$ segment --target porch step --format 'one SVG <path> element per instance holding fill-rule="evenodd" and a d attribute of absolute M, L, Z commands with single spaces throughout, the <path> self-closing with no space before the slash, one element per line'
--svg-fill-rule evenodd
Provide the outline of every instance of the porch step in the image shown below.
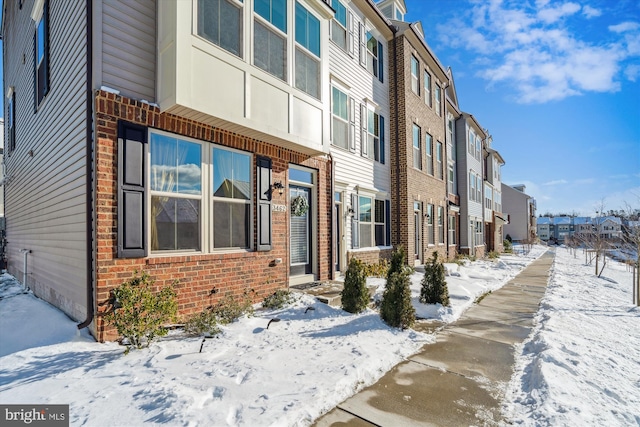
<path fill-rule="evenodd" d="M 319 301 L 333 307 L 341 307 L 341 293 L 343 289 L 343 282 L 339 281 L 323 281 L 291 286 L 292 289 L 314 296 Z M 373 297 L 376 287 L 373 286 L 369 288 L 370 297 Z"/>

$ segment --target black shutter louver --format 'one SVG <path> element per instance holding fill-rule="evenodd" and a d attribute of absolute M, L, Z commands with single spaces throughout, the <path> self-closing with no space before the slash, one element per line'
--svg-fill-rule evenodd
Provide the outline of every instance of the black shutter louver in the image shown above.
<path fill-rule="evenodd" d="M 271 159 L 263 157 L 257 157 L 257 212 L 257 239 L 258 237 L 257 248 L 258 251 L 268 251 L 272 249 L 272 188 L 271 179 L 272 163 Z"/>
<path fill-rule="evenodd" d="M 118 258 L 138 258 L 147 256 L 146 229 L 145 225 L 146 213 L 145 176 L 146 178 L 145 157 L 147 138 L 147 131 L 146 127 L 120 121 L 118 127 L 118 214 L 117 227 L 118 235 L 117 254 Z"/>

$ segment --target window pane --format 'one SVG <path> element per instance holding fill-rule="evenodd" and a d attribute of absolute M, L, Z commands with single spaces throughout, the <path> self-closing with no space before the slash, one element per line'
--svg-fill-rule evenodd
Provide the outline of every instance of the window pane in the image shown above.
<path fill-rule="evenodd" d="M 213 195 L 216 197 L 221 197 L 247 200 L 251 200 L 251 183 L 250 179 L 251 165 L 251 157 L 248 155 L 217 148 L 212 148 L 213 182 Z"/>
<path fill-rule="evenodd" d="M 319 98 L 319 71 L 320 65 L 318 61 L 305 53 L 300 49 L 296 48 L 295 86 L 312 96 Z"/>
<path fill-rule="evenodd" d="M 307 11 L 300 3 L 296 2 L 295 25 L 295 41 L 304 47 L 319 58 L 320 56 L 320 24 L 318 19 Z"/>
<path fill-rule="evenodd" d="M 334 19 L 338 22 L 344 27 L 346 27 L 347 17 L 346 7 L 338 0 L 332 0 L 331 4 L 333 9 L 335 10 L 335 14 Z"/>
<path fill-rule="evenodd" d="M 333 137 L 332 141 L 334 145 L 347 149 L 348 147 L 348 124 L 345 122 L 338 119 L 334 116 L 332 124 L 333 128 Z"/>
<path fill-rule="evenodd" d="M 385 202 L 381 200 L 375 200 L 375 222 L 380 223 L 384 223 L 385 221 Z"/>
<path fill-rule="evenodd" d="M 254 27 L 254 65 L 266 71 L 283 80 L 286 80 L 286 40 L 256 20 Z"/>
<path fill-rule="evenodd" d="M 277 28 L 285 33 L 287 32 L 286 23 L 286 0 L 255 0 L 254 5 L 254 11 Z"/>
<path fill-rule="evenodd" d="M 372 215 L 371 208 L 372 210 L 371 203 L 371 199 L 366 197 L 359 197 L 359 218 L 361 222 L 371 222 Z"/>
<path fill-rule="evenodd" d="M 342 48 L 346 50 L 346 29 L 341 26 L 337 21 L 333 20 L 332 23 L 332 40 Z"/>
<path fill-rule="evenodd" d="M 332 87 L 332 100 L 333 104 L 332 108 L 333 114 L 341 118 L 346 121 L 348 121 L 348 109 L 347 102 L 348 98 L 346 94 L 334 87 Z"/>
<path fill-rule="evenodd" d="M 235 55 L 241 56 L 242 24 L 242 19 L 241 9 L 227 0 L 199 0 L 198 5 L 198 34 Z"/>
<path fill-rule="evenodd" d="M 151 189 L 155 191 L 170 192 L 188 194 L 201 194 L 201 145 L 160 134 L 151 134 L 151 142 L 150 146 L 151 154 Z"/>
<path fill-rule="evenodd" d="M 365 224 L 360 224 L 360 247 L 362 248 L 367 247 L 371 247 L 372 245 L 371 226 L 373 226 L 369 223 Z"/>
<path fill-rule="evenodd" d="M 151 201 L 151 250 L 200 250 L 200 201 L 198 200 L 156 196 L 152 196 Z"/>
<path fill-rule="evenodd" d="M 228 202 L 214 200 L 213 205 L 214 248 L 229 248 L 233 247 L 240 248 L 245 248 L 249 247 L 248 240 L 249 209 L 250 205 L 246 203 Z"/>
<path fill-rule="evenodd" d="M 375 227 L 375 242 L 376 246 L 385 246 L 385 228 L 384 224 L 376 224 Z"/>
<path fill-rule="evenodd" d="M 37 53 L 36 51 L 37 64 L 39 65 L 43 59 L 45 54 L 45 19 L 44 15 L 38 23 L 37 32 Z"/>
<path fill-rule="evenodd" d="M 313 173 L 293 168 L 289 168 L 289 178 L 290 180 L 309 184 L 313 184 Z"/>

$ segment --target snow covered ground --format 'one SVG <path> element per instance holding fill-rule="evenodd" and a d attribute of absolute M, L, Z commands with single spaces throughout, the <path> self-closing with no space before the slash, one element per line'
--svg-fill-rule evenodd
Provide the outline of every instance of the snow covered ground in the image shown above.
<path fill-rule="evenodd" d="M 564 248 L 558 247 L 549 285 L 536 318 L 536 327 L 524 344 L 516 364 L 516 371 L 509 385 L 506 410 L 517 426 L 640 426 L 640 309 L 632 304 L 632 275 L 622 263 L 609 262 L 600 279 L 594 275 L 594 267 L 585 265 L 584 255 L 579 250 L 576 257 Z"/>
<path fill-rule="evenodd" d="M 358 390 L 376 381 L 390 368 L 434 340 L 434 336 L 410 330 L 401 331 L 387 327 L 373 310 L 354 316 L 301 295 L 295 305 L 276 311 L 256 311 L 256 315 L 226 326 L 219 337 L 207 340 L 200 354 L 201 339 L 175 333 L 152 344 L 150 348 L 123 355 L 124 348 L 114 343 L 97 344 L 57 309 L 23 291 L 15 279 L 5 273 L 0 280 L 0 403 L 70 403 L 71 425 L 118 425 L 135 426 L 147 423 L 174 425 L 206 425 L 289 426 L 306 425 Z M 581 270 L 580 258 L 575 262 L 560 249 L 551 287 L 531 342 L 525 346 L 509 391 L 514 403 L 506 408 L 521 425 L 562 425 L 585 424 L 581 419 L 609 425 L 628 425 L 640 422 L 631 415 L 640 405 L 640 382 L 637 375 L 639 358 L 638 309 L 631 309 L 630 274 L 612 263 L 604 273 L 611 280 L 593 279 L 591 269 Z M 545 250 L 536 246 L 528 256 L 504 255 L 496 261 L 479 261 L 461 266 L 450 264 L 451 275 L 447 279 L 452 307 L 426 306 L 418 302 L 421 274 L 412 275 L 413 301 L 419 316 L 452 323 L 482 294 L 500 287 Z M 574 309 L 582 316 L 571 329 L 562 322 L 572 320 Z M 601 391 L 586 402 L 584 388 Z M 575 302 L 584 296 L 591 303 L 585 308 Z M 381 279 L 369 279 L 372 284 L 384 285 Z M 554 325 L 556 314 L 566 319 Z M 564 292 L 577 292 L 577 296 L 565 296 Z M 280 322 L 267 325 L 276 316 Z M 606 345 L 595 345 L 598 337 Z"/>

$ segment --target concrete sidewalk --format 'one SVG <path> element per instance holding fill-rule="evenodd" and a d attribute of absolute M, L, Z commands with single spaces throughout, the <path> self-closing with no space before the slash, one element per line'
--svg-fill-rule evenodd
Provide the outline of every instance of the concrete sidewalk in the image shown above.
<path fill-rule="evenodd" d="M 353 396 L 316 421 L 316 426 L 443 426 L 494 426 L 508 424 L 502 417 L 501 406 L 506 387 L 511 377 L 515 360 L 515 344 L 521 343 L 529 334 L 533 326 L 533 319 L 546 288 L 554 253 L 549 251 L 533 262 L 502 288 L 488 295 L 478 304 L 473 306 L 456 322 L 446 326 L 436 334 L 436 343 L 424 346 L 421 351 L 395 367 L 374 384 Z"/>

